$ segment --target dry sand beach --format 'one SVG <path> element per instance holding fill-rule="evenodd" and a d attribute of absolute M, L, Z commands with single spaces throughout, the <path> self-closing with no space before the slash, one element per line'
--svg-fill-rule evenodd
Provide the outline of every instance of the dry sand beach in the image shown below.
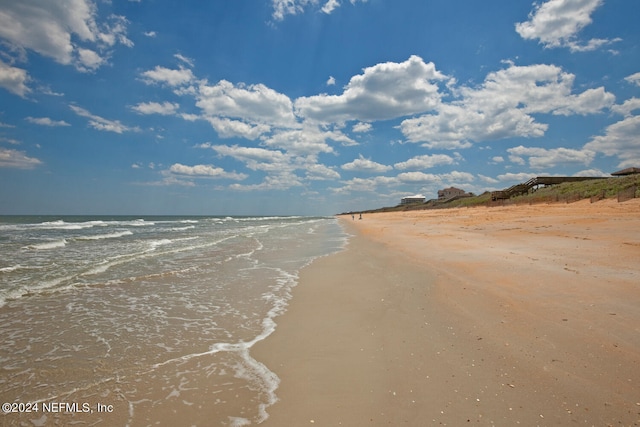
<path fill-rule="evenodd" d="M 319 259 L 303 270 L 286 315 L 279 317 L 276 332 L 253 348 L 251 353 L 279 376 L 278 402 L 269 408 L 265 426 L 500 425 L 640 425 L 640 198 L 623 203 L 607 200 L 592 204 L 587 201 L 565 204 L 418 211 L 365 215 L 362 221 L 343 216 L 343 225 L 354 235 L 345 251 Z"/>

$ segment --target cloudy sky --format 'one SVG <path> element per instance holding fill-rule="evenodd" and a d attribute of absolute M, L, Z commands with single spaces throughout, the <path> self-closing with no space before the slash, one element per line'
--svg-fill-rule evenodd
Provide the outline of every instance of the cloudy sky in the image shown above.
<path fill-rule="evenodd" d="M 394 205 L 404 196 L 420 193 L 435 198 L 438 189 L 453 186 L 477 193 L 502 188 L 540 175 L 601 176 L 640 163 L 640 1 L 623 0 L 489 0 L 223 0 L 178 2 L 169 0 L 0 0 L 0 214 L 324 214 Z"/>

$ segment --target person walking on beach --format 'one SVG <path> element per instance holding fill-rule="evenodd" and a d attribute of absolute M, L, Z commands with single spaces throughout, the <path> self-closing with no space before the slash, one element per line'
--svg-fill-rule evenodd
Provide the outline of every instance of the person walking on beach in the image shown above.
<path fill-rule="evenodd" d="M 360 212 L 359 219 L 360 220 L 362 220 L 362 215 Z"/>

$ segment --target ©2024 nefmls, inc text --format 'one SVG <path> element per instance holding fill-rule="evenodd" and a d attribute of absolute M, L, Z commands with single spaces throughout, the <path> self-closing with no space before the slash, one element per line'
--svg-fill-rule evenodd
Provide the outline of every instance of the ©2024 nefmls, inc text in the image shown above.
<path fill-rule="evenodd" d="M 11 413 L 36 413 L 40 412 L 45 413 L 112 413 L 115 407 L 111 404 L 98 403 L 92 404 L 86 402 L 31 402 L 23 403 L 15 402 L 11 403 L 7 402 L 2 404 L 2 412 L 6 414 Z"/>

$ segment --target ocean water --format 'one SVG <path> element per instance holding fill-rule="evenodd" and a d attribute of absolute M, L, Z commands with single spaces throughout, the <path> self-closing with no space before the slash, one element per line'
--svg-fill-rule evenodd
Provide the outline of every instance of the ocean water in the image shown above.
<path fill-rule="evenodd" d="M 251 347 L 275 330 L 278 315 L 285 311 L 300 270 L 314 259 L 343 249 L 347 237 L 334 218 L 280 217 L 0 217 L 0 401 L 3 405 L 0 424 L 29 426 L 70 425 L 140 426 L 155 425 L 256 425 L 268 417 L 269 406 L 277 399 L 278 377 L 251 356 Z"/>

